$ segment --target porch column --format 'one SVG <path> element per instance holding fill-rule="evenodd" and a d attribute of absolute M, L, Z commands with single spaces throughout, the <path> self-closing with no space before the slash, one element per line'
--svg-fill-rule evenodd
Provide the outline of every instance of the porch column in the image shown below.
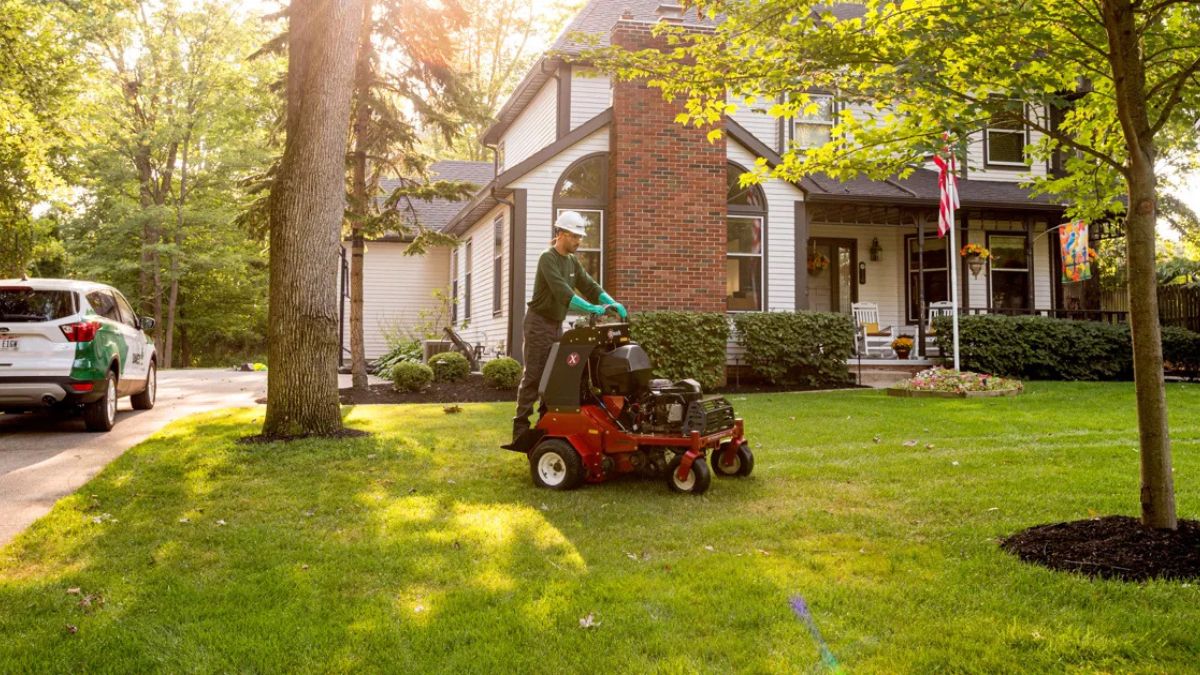
<path fill-rule="evenodd" d="M 523 189 L 513 190 L 511 216 L 509 282 L 510 295 L 509 299 L 508 344 L 509 355 L 523 365 L 523 325 L 526 303 L 527 190 Z"/>
<path fill-rule="evenodd" d="M 917 224 L 918 258 L 918 291 L 917 304 L 918 308 L 917 331 L 917 351 L 920 358 L 926 358 L 924 318 L 926 310 L 924 283 L 924 264 L 925 222 L 923 216 L 917 215 L 915 219 Z M 907 308 L 905 308 L 905 314 L 907 314 Z M 905 255 L 909 254 L 905 250 Z"/>
<path fill-rule="evenodd" d="M 809 309 L 808 278 L 806 263 L 807 244 L 809 237 L 809 221 L 805 202 L 797 201 L 794 204 L 794 248 L 795 253 L 794 270 L 795 297 L 794 306 L 796 311 L 804 311 Z"/>

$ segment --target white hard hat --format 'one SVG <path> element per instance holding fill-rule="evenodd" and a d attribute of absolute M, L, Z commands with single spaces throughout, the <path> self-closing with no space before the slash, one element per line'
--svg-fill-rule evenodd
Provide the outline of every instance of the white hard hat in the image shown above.
<path fill-rule="evenodd" d="M 586 236 L 586 231 L 587 221 L 580 213 L 573 211 L 564 211 L 558 217 L 553 227 L 581 236 Z"/>

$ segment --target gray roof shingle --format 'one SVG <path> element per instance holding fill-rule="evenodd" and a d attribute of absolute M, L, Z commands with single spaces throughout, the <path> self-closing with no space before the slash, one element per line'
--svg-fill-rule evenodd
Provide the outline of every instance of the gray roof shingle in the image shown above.
<path fill-rule="evenodd" d="M 464 181 L 475 185 L 478 190 L 492 181 L 494 170 L 494 163 L 452 160 L 434 162 L 430 167 L 430 178 L 434 180 Z M 412 203 L 418 223 L 426 228 L 440 230 L 453 218 L 463 206 L 464 202 L 456 202 L 442 199 L 427 201 L 413 199 Z M 400 181 L 393 179 L 384 179 L 379 182 L 384 195 L 390 195 L 400 185 Z M 389 232 L 381 239 L 388 240 L 397 240 L 402 238 L 397 232 Z M 386 196 L 382 196 L 378 199 L 383 200 Z"/>

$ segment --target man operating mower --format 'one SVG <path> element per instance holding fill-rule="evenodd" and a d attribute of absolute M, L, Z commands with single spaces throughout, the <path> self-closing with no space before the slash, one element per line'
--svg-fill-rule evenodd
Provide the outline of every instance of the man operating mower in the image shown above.
<path fill-rule="evenodd" d="M 597 315 L 604 314 L 606 305 L 612 305 L 623 320 L 627 318 L 627 310 L 603 290 L 585 270 L 574 253 L 579 248 L 586 233 L 587 220 L 576 211 L 564 211 L 557 219 L 554 226 L 552 245 L 539 258 L 533 292 L 523 324 L 523 343 L 524 373 L 519 387 L 516 415 L 513 419 L 513 441 L 530 428 L 529 417 L 539 396 L 539 385 L 552 345 L 561 338 L 563 324 L 569 309 Z"/>

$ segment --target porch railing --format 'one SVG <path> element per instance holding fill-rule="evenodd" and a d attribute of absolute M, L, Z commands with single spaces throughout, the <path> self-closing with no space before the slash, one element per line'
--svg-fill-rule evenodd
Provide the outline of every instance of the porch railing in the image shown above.
<path fill-rule="evenodd" d="M 1011 316 L 1042 316 L 1054 318 L 1073 320 L 1094 321 L 1112 324 L 1128 323 L 1128 312 L 1116 310 L 1045 309 L 1002 308 L 998 307 L 977 308 L 973 307 L 960 310 L 960 314 L 978 315 L 989 314 L 995 314 Z"/>

